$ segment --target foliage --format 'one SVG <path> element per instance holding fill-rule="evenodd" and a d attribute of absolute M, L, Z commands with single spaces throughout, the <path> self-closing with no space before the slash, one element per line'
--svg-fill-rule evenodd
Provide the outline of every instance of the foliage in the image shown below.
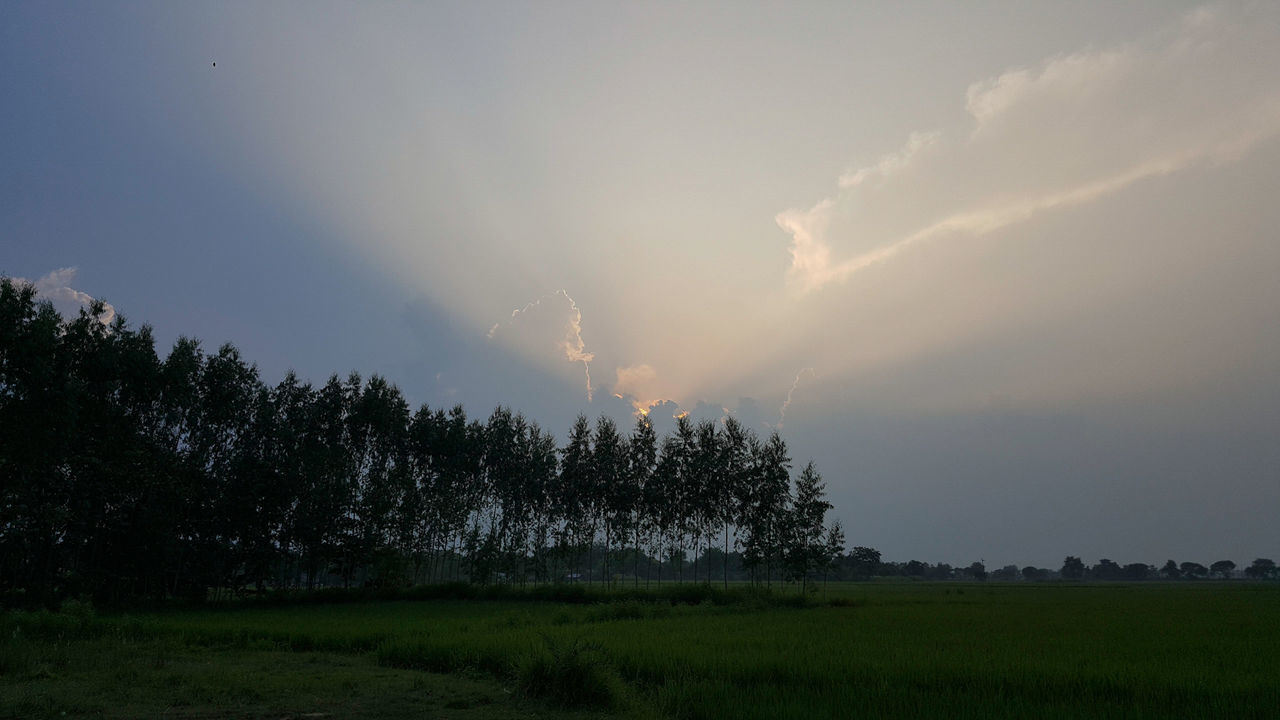
<path fill-rule="evenodd" d="M 614 713 L 679 717 L 1269 717 L 1280 702 L 1274 678 L 1280 670 L 1280 588 L 1262 583 L 1021 584 L 904 583 L 831 585 L 823 600 L 744 587 L 734 603 L 669 604 L 595 587 L 593 603 L 448 600 L 274 606 L 251 603 L 125 616 L 94 614 L 88 624 L 63 613 L 11 613 L 0 617 L 4 644 L 0 664 L 12 669 L 0 675 L 0 716 L 33 717 L 67 715 L 153 716 L 173 704 L 178 714 L 212 706 L 235 716 L 278 717 L 316 711 L 351 717 L 359 702 L 373 702 L 374 690 L 333 706 L 335 690 L 308 679 L 303 662 L 320 657 L 316 670 L 341 683 L 339 657 L 350 657 L 350 671 L 374 682 L 362 665 L 376 660 L 397 684 L 373 684 L 382 702 L 426 702 L 407 680 L 417 672 L 425 684 L 439 681 L 423 669 L 491 680 L 482 716 L 500 716 L 511 711 L 498 685 L 547 697 L 532 678 L 572 678 L 608 686 Z M 324 697 L 323 707 L 288 707 L 309 693 Z M 796 605 L 752 603 L 753 597 L 797 600 Z M 705 584 L 685 584 L 680 591 L 710 590 Z M 97 697 L 86 700 L 84 687 L 97 685 Z M 148 692 L 159 705 L 140 704 Z"/>
<path fill-rule="evenodd" d="M 735 422 L 680 423 L 660 445 L 645 417 L 627 437 L 608 419 L 577 418 L 562 449 L 540 426 L 501 406 L 483 422 L 469 419 L 462 408 L 412 410 L 396 386 L 383 377 L 333 376 L 317 388 L 290 373 L 272 388 L 230 343 L 209 354 L 194 340 L 181 337 L 162 361 L 148 327 L 132 329 L 121 314 L 107 327 L 101 302 L 65 323 L 47 303 L 37 303 L 32 286 L 0 278 L 0 540 L 0 598 L 15 604 L 55 606 L 62 598 L 85 596 L 104 606 L 145 598 L 259 597 L 270 589 L 340 587 L 395 588 L 451 581 L 491 584 L 593 580 L 612 584 L 628 569 L 634 587 L 655 577 L 712 581 L 713 540 L 723 539 L 717 565 L 725 585 L 730 581 L 730 559 L 767 584 L 778 570 L 803 585 L 844 548 L 842 534 L 822 536 L 827 509 L 820 478 L 811 463 L 797 480 L 794 505 L 787 444 L 775 432 L 764 442 Z"/>
<path fill-rule="evenodd" d="M 603 656 L 599 645 L 576 639 L 565 641 L 547 636 L 544 649 L 532 653 L 521 661 L 517 669 L 516 688 L 527 696 L 547 699 L 555 706 L 565 708 L 595 708 L 608 709 L 616 707 L 621 703 L 625 691 L 621 680 Z"/>

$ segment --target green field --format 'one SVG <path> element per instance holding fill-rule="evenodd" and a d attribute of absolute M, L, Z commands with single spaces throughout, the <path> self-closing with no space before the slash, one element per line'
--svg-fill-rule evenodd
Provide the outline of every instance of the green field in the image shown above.
<path fill-rule="evenodd" d="M 1218 582 L 1138 585 L 1000 584 L 850 584 L 816 594 L 802 607 L 784 597 L 730 593 L 698 604 L 598 595 L 589 604 L 522 600 L 445 600 L 234 606 L 125 615 L 96 615 L 75 606 L 62 613 L 11 613 L 5 616 L 0 661 L 0 717 L 597 717 L 1135 717 L 1276 717 L 1280 710 L 1280 588 L 1273 585 Z"/>

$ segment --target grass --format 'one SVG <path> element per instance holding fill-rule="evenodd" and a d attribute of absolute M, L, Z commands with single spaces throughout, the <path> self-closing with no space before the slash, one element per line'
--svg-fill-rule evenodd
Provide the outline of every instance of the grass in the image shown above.
<path fill-rule="evenodd" d="M 262 604 L 104 617 L 73 607 L 70 612 L 9 614 L 0 628 L 0 717 L 122 717 L 161 714 L 195 717 L 283 717 L 323 711 L 345 717 L 428 717 L 452 702 L 479 709 L 477 717 L 612 715 L 694 718 L 879 717 L 1273 717 L 1280 695 L 1280 587 L 1257 584 L 1204 583 L 1160 585 L 848 584 L 803 601 L 733 591 L 716 597 L 648 596 L 637 593 L 530 602 L 528 597 L 288 604 Z"/>

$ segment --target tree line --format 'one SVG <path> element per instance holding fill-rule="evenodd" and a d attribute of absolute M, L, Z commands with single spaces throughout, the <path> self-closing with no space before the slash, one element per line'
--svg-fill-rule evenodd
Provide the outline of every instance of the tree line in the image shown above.
<path fill-rule="evenodd" d="M 536 423 L 502 406 L 482 421 L 468 417 L 462 407 L 411 409 L 397 387 L 382 377 L 334 376 L 316 387 L 291 373 L 272 388 L 230 343 L 208 354 L 197 341 L 182 337 L 161 360 L 149 326 L 133 329 L 120 314 L 107 326 L 102 303 L 94 303 L 66 321 L 27 284 L 0 277 L 0 593 L 14 600 L 87 595 L 105 601 L 141 596 L 205 598 L 210 592 L 453 581 L 488 582 L 730 580 L 809 582 L 844 551 L 839 522 L 828 526 L 824 481 L 811 462 L 794 475 L 786 443 L 776 432 L 763 439 L 731 418 L 717 423 L 679 418 L 674 430 L 660 441 L 646 416 L 624 431 L 608 418 L 577 417 L 563 447 Z"/>
<path fill-rule="evenodd" d="M 945 563 L 932 564 L 916 560 L 901 562 L 883 561 L 877 549 L 859 546 L 836 558 L 830 569 L 830 578 L 838 580 L 865 580 L 873 577 L 888 578 L 892 577 L 934 581 L 947 580 L 980 581 L 990 580 L 1000 582 L 1069 580 L 1082 581 L 1159 581 L 1217 579 L 1226 580 L 1241 577 L 1252 580 L 1280 580 L 1280 567 L 1270 558 L 1258 558 L 1242 569 L 1232 560 L 1217 560 L 1207 566 L 1193 561 L 1178 563 L 1171 559 L 1161 566 L 1143 563 L 1122 564 L 1105 558 L 1090 566 L 1076 556 L 1067 556 L 1059 569 L 1008 565 L 989 571 L 981 561 L 957 568 Z"/>

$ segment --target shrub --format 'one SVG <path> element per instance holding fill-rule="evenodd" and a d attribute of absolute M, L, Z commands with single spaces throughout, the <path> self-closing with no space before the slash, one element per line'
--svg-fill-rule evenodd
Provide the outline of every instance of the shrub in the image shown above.
<path fill-rule="evenodd" d="M 517 673 L 517 688 L 523 695 L 544 699 L 561 708 L 582 708 L 611 709 L 620 706 L 624 694 L 622 681 L 596 645 L 577 640 L 566 642 L 546 638 L 544 648 L 531 654 L 520 663 Z"/>

